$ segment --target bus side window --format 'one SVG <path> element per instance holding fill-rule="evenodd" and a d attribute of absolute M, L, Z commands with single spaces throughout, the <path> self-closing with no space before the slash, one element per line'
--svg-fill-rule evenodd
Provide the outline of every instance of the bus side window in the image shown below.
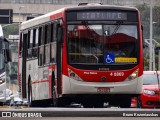
<path fill-rule="evenodd" d="M 57 34 L 56 29 L 57 31 L 56 23 L 55 22 L 51 24 L 51 57 L 50 61 L 51 63 L 55 63 L 56 61 L 56 52 L 57 48 L 56 43 L 56 32 Z"/>
<path fill-rule="evenodd" d="M 33 44 L 32 57 L 38 57 L 38 29 L 34 29 L 33 32 Z"/>
<path fill-rule="evenodd" d="M 56 63 L 56 53 L 57 47 L 56 42 L 52 42 L 54 43 L 51 43 L 51 61 L 49 62 L 53 63 Z"/>
<path fill-rule="evenodd" d="M 27 52 L 26 50 L 27 54 L 27 58 L 30 58 L 31 57 L 30 48 L 30 31 L 28 31 L 28 33 L 27 37 L 28 35 L 27 40 Z"/>
<path fill-rule="evenodd" d="M 51 35 L 51 24 L 47 24 L 45 27 L 45 37 L 46 35 L 45 40 L 45 55 L 44 53 L 45 57 L 45 64 L 49 64 L 50 62 L 50 49 Z"/>
<path fill-rule="evenodd" d="M 33 39 L 33 30 L 30 30 L 28 36 L 29 34 L 28 39 L 29 37 L 28 42 L 28 54 L 27 58 L 32 58 L 32 53 Z"/>
<path fill-rule="evenodd" d="M 44 26 L 43 26 L 39 28 L 39 57 L 38 62 L 39 66 L 43 66 L 44 64 L 44 43 L 45 39 L 44 41 L 45 35 L 45 33 Z"/>
<path fill-rule="evenodd" d="M 53 35 L 54 33 L 54 39 L 53 37 L 54 41 L 57 41 L 57 37 L 58 31 L 57 33 L 58 29 L 57 22 L 55 22 L 54 25 L 54 30 Z"/>
<path fill-rule="evenodd" d="M 54 23 L 51 23 L 51 44 L 54 40 Z"/>
<path fill-rule="evenodd" d="M 46 25 L 45 26 L 45 44 L 47 44 L 51 42 L 51 24 L 50 23 Z"/>
<path fill-rule="evenodd" d="M 41 44 L 41 34 L 42 30 L 41 29 L 43 28 L 39 27 L 38 30 L 38 52 L 39 50 L 38 55 L 38 65 L 40 66 L 41 65 L 40 62 L 40 48 L 39 48 Z"/>

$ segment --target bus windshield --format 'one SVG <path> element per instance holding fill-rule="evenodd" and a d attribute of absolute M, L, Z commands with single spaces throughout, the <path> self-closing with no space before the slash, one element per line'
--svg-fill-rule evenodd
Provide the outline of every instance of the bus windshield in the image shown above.
<path fill-rule="evenodd" d="M 90 24 L 72 25 L 68 25 L 68 59 L 70 64 L 99 64 L 126 64 L 124 63 L 130 64 L 134 64 L 138 62 L 137 59 L 138 53 L 137 48 L 138 44 L 137 39 L 138 41 L 137 29 L 137 25 L 133 24 L 124 24 L 120 23 L 118 24 L 113 24 L 115 25 L 107 24 L 98 24 L 94 25 Z"/>

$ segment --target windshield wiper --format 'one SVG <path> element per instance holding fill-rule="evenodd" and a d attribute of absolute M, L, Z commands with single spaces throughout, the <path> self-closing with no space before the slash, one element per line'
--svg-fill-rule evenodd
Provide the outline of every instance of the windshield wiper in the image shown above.
<path fill-rule="evenodd" d="M 96 32 L 92 29 L 90 29 L 90 28 L 87 21 L 82 21 L 82 25 L 84 25 L 87 29 L 87 30 L 92 37 L 94 38 L 94 36 L 93 32 Z"/>
<path fill-rule="evenodd" d="M 118 30 L 120 26 L 123 22 L 124 21 L 117 21 L 117 25 L 112 34 L 111 35 L 111 36 L 115 34 Z"/>

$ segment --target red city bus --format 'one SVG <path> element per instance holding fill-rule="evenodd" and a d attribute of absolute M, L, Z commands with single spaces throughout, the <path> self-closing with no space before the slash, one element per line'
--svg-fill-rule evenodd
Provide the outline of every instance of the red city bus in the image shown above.
<path fill-rule="evenodd" d="M 114 105 L 122 107 L 130 107 L 132 97 L 137 96 L 141 93 L 143 68 L 143 49 L 142 30 L 139 11 L 133 7 L 108 6 L 106 5 L 85 5 L 75 7 L 65 8 L 52 12 L 30 20 L 26 21 L 21 24 L 19 50 L 19 69 L 18 73 L 19 79 L 19 90 L 22 95 L 22 98 L 28 98 L 29 102 L 31 106 L 40 106 L 54 103 L 55 106 L 62 107 L 68 105 L 72 102 L 81 103 L 85 107 L 103 107 L 104 102 L 109 102 L 110 105 Z"/>

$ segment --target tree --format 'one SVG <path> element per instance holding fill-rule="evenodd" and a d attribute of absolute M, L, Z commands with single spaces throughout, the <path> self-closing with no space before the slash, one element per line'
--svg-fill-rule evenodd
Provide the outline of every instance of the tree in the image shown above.
<path fill-rule="evenodd" d="M 150 6 L 148 6 L 145 4 L 141 5 L 138 5 L 136 6 L 139 10 L 140 11 L 141 19 L 143 27 L 143 38 L 145 39 L 149 39 L 150 37 Z M 160 6 L 154 6 L 153 9 L 153 39 L 157 40 L 156 41 L 160 43 Z M 149 50 L 145 50 L 144 53 L 144 70 L 148 70 L 149 68 Z M 156 53 L 155 58 L 156 66 L 158 66 L 158 57 Z"/>
<path fill-rule="evenodd" d="M 19 33 L 19 25 L 17 24 L 13 25 L 15 24 L 10 24 L 12 25 L 9 25 L 5 27 L 3 27 L 4 37 L 7 38 L 8 38 L 9 35 L 18 35 Z"/>

